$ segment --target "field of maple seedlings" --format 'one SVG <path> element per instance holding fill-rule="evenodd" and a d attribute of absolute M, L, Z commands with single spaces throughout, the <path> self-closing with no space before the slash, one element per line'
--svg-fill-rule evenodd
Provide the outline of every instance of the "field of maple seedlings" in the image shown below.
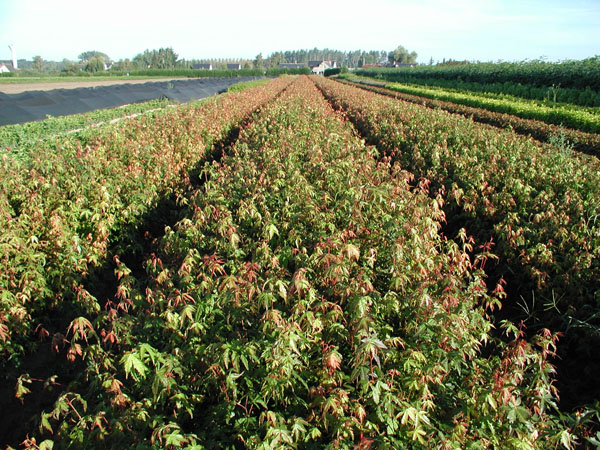
<path fill-rule="evenodd" d="M 1 150 L 0 236 L 0 366 L 2 370 L 0 443 L 14 448 L 377 449 L 391 448 L 502 449 L 570 448 L 598 443 L 598 393 L 592 373 L 597 367 L 600 261 L 600 165 L 594 157 L 560 149 L 456 116 L 319 77 L 281 77 L 268 83 L 95 130 L 90 136 L 57 138 L 38 151 Z"/>

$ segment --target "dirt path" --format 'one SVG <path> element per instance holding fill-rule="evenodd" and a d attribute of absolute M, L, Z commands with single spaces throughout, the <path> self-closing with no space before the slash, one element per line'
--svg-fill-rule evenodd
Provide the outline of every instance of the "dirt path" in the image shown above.
<path fill-rule="evenodd" d="M 7 84 L 0 84 L 0 92 L 7 94 L 16 94 L 29 91 L 45 91 L 57 89 L 70 89 L 90 87 L 115 85 L 120 84 L 136 84 L 152 82 L 157 82 L 173 80 L 184 80 L 188 78 L 158 78 L 154 79 L 142 79 L 126 80 L 78 81 L 52 82 L 29 83 Z"/>

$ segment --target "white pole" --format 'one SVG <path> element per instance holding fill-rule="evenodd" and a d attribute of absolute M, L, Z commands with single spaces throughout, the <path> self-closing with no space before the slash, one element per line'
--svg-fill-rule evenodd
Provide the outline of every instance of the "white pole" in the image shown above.
<path fill-rule="evenodd" d="M 18 68 L 16 56 L 15 46 L 14 45 L 10 45 L 8 46 L 12 53 L 12 58 L 13 70 L 19 69 Z"/>

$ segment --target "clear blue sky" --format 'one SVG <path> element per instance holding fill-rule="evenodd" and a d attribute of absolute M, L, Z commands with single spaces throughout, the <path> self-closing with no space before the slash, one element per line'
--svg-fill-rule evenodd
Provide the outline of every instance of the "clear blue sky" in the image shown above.
<path fill-rule="evenodd" d="M 319 48 L 343 50 L 392 50 L 399 45 L 418 53 L 419 63 L 446 58 L 489 61 L 535 59 L 543 56 L 551 60 L 580 59 L 600 54 L 600 0 L 448 0 L 425 0 L 412 2 L 407 0 L 334 1 L 318 0 L 287 1 L 283 0 L 90 0 L 0 0 L 0 59 L 10 59 L 9 43 L 16 46 L 18 58 L 31 59 L 37 54 L 48 60 L 76 59 L 80 52 L 99 49 L 114 60 L 133 57 L 144 50 L 171 46 L 182 58 L 253 58 L 260 52 L 265 58 L 274 51 Z"/>

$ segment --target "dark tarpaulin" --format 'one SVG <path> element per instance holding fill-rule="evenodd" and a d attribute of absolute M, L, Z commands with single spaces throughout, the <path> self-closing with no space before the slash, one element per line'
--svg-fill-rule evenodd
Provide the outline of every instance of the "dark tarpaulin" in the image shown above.
<path fill-rule="evenodd" d="M 135 84 L 125 84 L 72 89 L 60 89 L 48 91 L 30 91 L 17 94 L 6 94 L 0 93 L 0 126 L 42 120 L 49 116 L 61 116 L 82 113 L 100 109 L 112 108 L 133 103 L 138 103 L 158 99 L 168 99 L 182 103 L 211 96 L 224 91 L 233 84 L 256 79 L 259 77 L 236 77 L 234 78 L 204 78 L 166 81 Z"/>

